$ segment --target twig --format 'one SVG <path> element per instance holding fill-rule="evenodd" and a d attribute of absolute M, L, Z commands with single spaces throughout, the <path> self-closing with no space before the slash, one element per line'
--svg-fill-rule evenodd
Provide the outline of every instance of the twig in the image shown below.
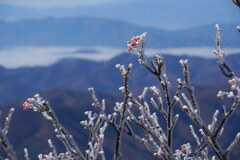
<path fill-rule="evenodd" d="M 52 152 L 53 156 L 56 160 L 58 159 L 58 156 L 56 148 L 53 144 L 51 140 L 49 138 L 48 143 L 48 144 Z"/>
<path fill-rule="evenodd" d="M 24 148 L 24 156 L 25 160 L 30 160 L 27 148 Z"/>
<path fill-rule="evenodd" d="M 9 126 L 11 119 L 12 116 L 15 110 L 15 108 L 11 108 L 9 111 L 9 113 L 7 117 L 6 116 L 5 124 L 3 129 L 3 133 L 6 135 L 8 132 Z"/>
<path fill-rule="evenodd" d="M 58 119 L 54 112 L 49 103 L 44 100 L 42 100 L 42 97 L 38 94 L 37 94 L 32 98 L 28 98 L 26 102 L 23 105 L 24 109 L 31 109 L 34 111 L 40 111 L 45 119 L 51 122 L 57 133 L 57 138 L 59 138 L 62 142 L 66 148 L 69 153 L 74 157 L 76 157 L 79 159 L 84 160 L 85 158 L 79 148 L 72 136 L 68 132 L 62 125 L 58 120 Z"/>
<path fill-rule="evenodd" d="M 121 142 L 122 134 L 124 127 L 126 118 L 126 114 L 128 103 L 130 97 L 128 89 L 128 82 L 129 74 L 131 70 L 132 66 L 132 64 L 130 64 L 126 71 L 124 67 L 120 68 L 117 65 L 117 67 L 120 71 L 122 73 L 124 84 L 124 101 L 122 105 L 122 111 L 120 115 L 120 121 L 118 126 L 116 142 L 115 146 L 115 150 L 113 159 L 116 160 L 118 160 L 120 158 L 121 154 L 120 155 L 121 146 Z"/>
<path fill-rule="evenodd" d="M 11 145 L 7 138 L 3 132 L 2 128 L 0 126 L 0 142 L 5 152 L 8 157 L 9 160 L 17 160 L 17 158 L 16 158 L 14 150 L 13 150 Z"/>

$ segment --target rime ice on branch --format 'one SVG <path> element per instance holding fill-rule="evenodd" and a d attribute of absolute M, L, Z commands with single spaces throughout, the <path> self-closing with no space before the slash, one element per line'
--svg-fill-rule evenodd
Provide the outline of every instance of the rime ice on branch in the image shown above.
<path fill-rule="evenodd" d="M 239 139 L 239 133 L 234 140 L 229 146 L 227 150 L 223 150 L 218 142 L 217 138 L 222 135 L 224 124 L 234 111 L 239 103 L 239 78 L 236 77 L 224 60 L 224 56 L 220 46 L 220 27 L 216 24 L 216 50 L 213 52 L 218 56 L 219 62 L 219 67 L 224 75 L 230 78 L 229 82 L 233 91 L 227 92 L 220 91 L 217 96 L 223 98 L 225 95 L 229 98 L 235 99 L 228 113 L 224 107 L 223 110 L 223 118 L 218 124 L 218 118 L 219 110 L 216 110 L 213 116 L 212 122 L 208 125 L 206 125 L 201 116 L 197 100 L 195 96 L 194 89 L 191 85 L 188 64 L 188 60 L 180 60 L 183 70 L 184 82 L 180 79 L 177 80 L 178 84 L 178 88 L 173 98 L 170 96 L 169 87 L 170 82 L 167 79 L 167 75 L 163 69 L 163 58 L 157 55 L 151 63 L 151 67 L 148 65 L 147 60 L 144 55 L 144 49 L 146 36 L 145 32 L 143 35 L 134 37 L 131 42 L 128 42 L 128 46 L 130 47 L 129 51 L 138 53 L 139 61 L 144 67 L 158 78 L 161 86 L 161 91 L 154 86 L 151 89 L 155 96 L 157 96 L 158 104 L 152 97 L 151 100 L 152 104 L 162 115 L 165 119 L 168 127 L 165 135 L 164 130 L 157 121 L 156 114 L 151 115 L 149 106 L 144 98 L 148 89 L 149 88 L 144 88 L 142 95 L 139 96 L 140 102 L 132 97 L 129 98 L 135 106 L 140 110 L 140 115 L 137 119 L 129 109 L 128 111 L 129 116 L 128 120 L 144 129 L 148 139 L 143 138 L 144 143 L 146 148 L 154 154 L 154 155 L 163 159 L 170 159 L 173 157 L 177 157 L 176 159 L 196 158 L 201 159 L 208 159 L 208 145 L 210 144 L 211 148 L 215 151 L 217 157 L 222 160 L 227 159 L 230 150 L 235 146 Z M 199 131 L 202 136 L 201 139 L 197 136 L 192 125 L 190 126 L 190 130 L 198 145 L 194 152 L 189 151 L 185 153 L 181 150 L 177 150 L 173 153 L 171 145 L 172 137 L 172 129 L 176 122 L 178 115 L 173 118 L 172 115 L 172 109 L 176 102 L 196 125 L 199 129 Z M 154 139 L 154 131 L 150 130 L 157 124 L 160 135 L 157 135 L 163 139 L 159 141 L 160 147 L 158 147 L 158 139 Z M 163 99 L 161 93 L 162 91 L 167 105 L 164 107 Z M 190 144 L 188 143 L 186 148 L 191 148 Z M 137 43 L 134 42 L 141 42 L 141 46 Z M 141 37 L 145 37 L 143 42 Z M 215 159 L 214 155 L 211 159 Z M 164 137 L 167 137 L 165 141 Z M 160 148 L 164 146 L 166 148 Z M 184 90 L 187 92 L 182 92 Z"/>
<path fill-rule="evenodd" d="M 12 147 L 12 146 L 8 140 L 6 135 L 7 135 L 11 119 L 12 116 L 15 110 L 15 108 L 11 108 L 8 115 L 5 119 L 5 121 L 4 128 L 0 127 L 0 142 L 8 158 L 6 158 L 6 160 L 8 159 L 11 160 L 17 160 L 17 158 L 15 154 L 15 152 Z M 2 159 L 4 159 L 3 157 L 0 157 Z"/>
<path fill-rule="evenodd" d="M 105 112 L 105 111 L 106 106 L 104 98 L 101 103 L 98 100 L 95 94 L 95 92 L 93 88 L 88 88 L 89 91 L 93 101 L 92 106 L 96 108 L 99 112 L 99 116 L 97 113 L 92 114 L 92 111 L 86 111 L 85 114 L 88 118 L 88 120 L 82 121 L 79 123 L 84 126 L 84 128 L 88 129 L 89 131 L 89 137 L 87 149 L 85 152 L 86 156 L 86 159 L 95 160 L 99 159 L 98 158 L 102 160 L 105 160 L 105 155 L 103 147 L 104 137 L 105 139 L 104 133 L 108 125 L 106 118 L 107 119 Z"/>
<path fill-rule="evenodd" d="M 234 2 L 232 3 L 236 3 L 234 4 L 238 6 L 239 8 L 240 6 L 240 0 L 231 0 Z"/>
<path fill-rule="evenodd" d="M 52 123 L 53 127 L 55 128 L 56 136 L 64 145 L 66 149 L 66 153 L 61 154 L 58 156 L 62 156 L 64 157 L 66 156 L 71 159 L 85 159 L 85 158 L 74 140 L 72 136 L 67 131 L 60 123 L 58 120 L 58 119 L 53 110 L 47 101 L 43 100 L 41 96 L 38 94 L 37 94 L 32 98 L 28 98 L 27 101 L 23 104 L 23 108 L 24 110 L 31 109 L 34 111 L 36 111 L 41 112 L 44 118 Z M 42 157 L 41 153 L 39 156 L 39 159 L 43 158 Z"/>

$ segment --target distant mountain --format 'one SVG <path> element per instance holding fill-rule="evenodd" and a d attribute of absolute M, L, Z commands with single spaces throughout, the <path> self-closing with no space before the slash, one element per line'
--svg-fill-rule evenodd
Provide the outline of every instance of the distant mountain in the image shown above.
<path fill-rule="evenodd" d="M 128 65 L 129 63 L 133 63 L 133 70 L 131 73 L 129 81 L 130 85 L 129 86 L 134 93 L 139 92 L 146 86 L 158 85 L 158 82 L 146 70 L 146 69 L 137 63 L 137 56 L 128 54 L 124 54 L 105 62 L 98 62 L 75 59 L 65 60 L 48 67 L 33 67 L 14 69 L 10 69 L 0 68 L 0 102 L 3 103 L 18 98 L 24 97 L 30 94 L 36 94 L 34 93 L 56 88 L 61 88 L 70 89 L 78 91 L 87 91 L 87 88 L 92 87 L 99 91 L 103 91 L 112 94 L 119 94 L 118 88 L 123 85 L 122 82 L 122 77 L 115 67 L 117 63 Z M 227 79 L 223 76 L 218 68 L 216 59 L 207 59 L 196 57 L 191 57 L 185 56 L 179 57 L 166 55 L 164 58 L 166 62 L 167 73 L 171 82 L 173 87 L 175 86 L 177 78 L 182 77 L 182 70 L 178 60 L 187 58 L 189 59 L 191 79 L 193 84 L 197 87 L 211 87 L 221 85 L 227 83 Z M 227 56 L 227 61 L 236 73 L 240 74 L 239 67 L 240 69 L 240 63 L 238 63 L 240 59 L 240 55 Z"/>
<path fill-rule="evenodd" d="M 48 18 L 40 20 L 28 20 L 12 22 L 0 21 L 0 48 L 19 46 L 99 46 L 126 47 L 126 41 L 130 40 L 132 37 L 143 33 L 144 32 L 148 32 L 148 47 L 153 48 L 189 47 L 214 46 L 215 33 L 214 24 L 206 26 L 174 31 L 169 31 L 148 27 L 141 27 L 120 21 L 85 17 L 80 17 L 76 18 L 64 18 L 60 19 L 52 18 Z M 224 47 L 239 47 L 240 36 L 238 34 L 236 30 L 237 24 L 221 24 L 222 31 L 223 43 Z"/>
<path fill-rule="evenodd" d="M 230 0 L 221 0 L 223 1 L 215 0 L 203 0 L 199 1 L 185 0 L 180 2 L 178 1 L 154 0 L 134 0 L 130 1 L 120 1 L 108 2 L 100 4 L 71 7 L 64 7 L 50 8 L 40 9 L 24 7 L 20 7 L 7 5 L 0 5 L 0 19 L 8 20 L 11 21 L 15 20 L 32 19 L 40 19 L 45 18 L 49 16 L 59 18 L 67 17 L 88 16 L 121 20 L 142 26 L 152 26 L 154 27 L 171 29 L 188 28 L 195 26 L 206 25 L 217 23 L 240 23 L 239 19 L 239 15 L 240 11 Z"/>

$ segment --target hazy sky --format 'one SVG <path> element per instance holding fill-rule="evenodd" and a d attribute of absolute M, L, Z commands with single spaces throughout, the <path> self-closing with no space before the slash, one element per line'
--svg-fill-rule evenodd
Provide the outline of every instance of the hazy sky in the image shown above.
<path fill-rule="evenodd" d="M 0 0 L 0 4 L 9 4 L 19 6 L 24 6 L 40 8 L 53 7 L 66 6 L 70 7 L 84 5 L 88 5 L 100 3 L 109 2 L 126 1 L 124 0 Z M 134 0 L 135 1 L 137 0 Z"/>

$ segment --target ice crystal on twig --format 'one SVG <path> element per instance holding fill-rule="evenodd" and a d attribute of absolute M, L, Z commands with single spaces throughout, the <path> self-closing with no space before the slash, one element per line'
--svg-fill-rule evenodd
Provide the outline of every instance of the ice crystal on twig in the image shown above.
<path fill-rule="evenodd" d="M 24 156 L 25 160 L 30 160 L 27 148 L 24 148 Z"/>
<path fill-rule="evenodd" d="M 5 160 L 9 159 L 12 160 L 16 160 L 17 158 L 15 154 L 15 152 L 12 147 L 12 146 L 9 141 L 6 135 L 8 132 L 9 126 L 11 119 L 13 112 L 14 114 L 15 109 L 13 108 L 12 107 L 9 111 L 9 113 L 5 120 L 4 128 L 2 130 L 2 127 L 0 127 L 0 142 L 8 158 Z"/>
<path fill-rule="evenodd" d="M 36 111 L 41 112 L 44 118 L 52 123 L 53 127 L 55 128 L 56 136 L 64 145 L 66 149 L 69 154 L 69 157 L 74 158 L 80 159 L 84 159 L 84 157 L 78 146 L 74 140 L 73 138 L 61 124 L 58 120 L 58 119 L 53 110 L 47 101 L 43 100 L 43 98 L 38 94 L 37 94 L 32 98 L 28 98 L 26 102 L 24 102 L 23 107 L 24 110 L 31 109 L 34 111 Z M 39 160 L 40 159 L 45 157 L 40 154 L 39 156 Z M 48 157 L 51 157 L 53 155 L 48 155 Z"/>

